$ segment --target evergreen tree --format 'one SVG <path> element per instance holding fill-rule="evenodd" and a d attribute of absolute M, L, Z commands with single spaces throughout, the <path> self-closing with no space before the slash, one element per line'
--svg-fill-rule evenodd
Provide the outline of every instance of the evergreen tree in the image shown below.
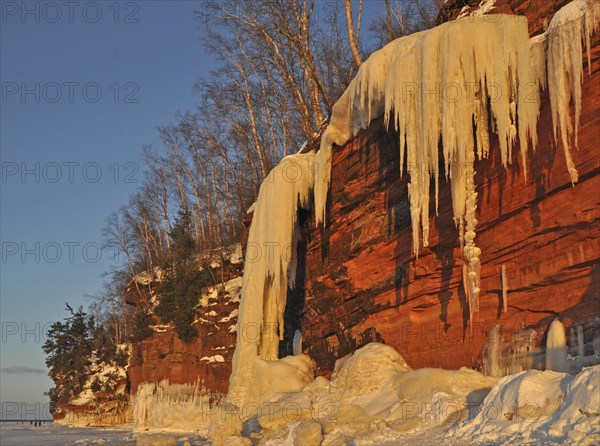
<path fill-rule="evenodd" d="M 62 322 L 58 321 L 52 324 L 47 334 L 47 338 L 43 346 L 43 350 L 46 354 L 46 364 L 50 369 L 49 373 L 56 385 L 49 392 L 51 412 L 53 412 L 58 404 L 66 402 L 73 398 L 81 392 L 89 374 L 94 343 L 93 336 L 95 329 L 95 323 L 94 318 L 87 315 L 81 307 L 75 312 L 67 303 L 67 309 L 72 314 Z"/>
<path fill-rule="evenodd" d="M 165 276 L 157 292 L 159 299 L 159 303 L 155 309 L 155 313 L 159 316 L 163 323 L 173 322 L 179 338 L 186 343 L 192 342 L 198 334 L 193 325 L 197 311 L 201 289 L 207 284 L 207 275 L 199 270 L 194 257 L 196 246 L 192 231 L 192 225 L 190 213 L 186 207 L 182 207 L 170 232 L 172 255 L 164 265 Z"/>
<path fill-rule="evenodd" d="M 149 337 L 154 333 L 150 325 L 154 324 L 154 320 L 151 314 L 144 310 L 139 310 L 136 314 L 134 324 L 133 336 L 132 337 L 134 342 L 140 342 Z"/>

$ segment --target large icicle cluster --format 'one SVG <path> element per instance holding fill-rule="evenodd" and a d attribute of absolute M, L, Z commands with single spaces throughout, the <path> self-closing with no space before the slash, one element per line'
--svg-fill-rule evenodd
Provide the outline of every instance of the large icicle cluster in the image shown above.
<path fill-rule="evenodd" d="M 462 19 L 394 41 L 374 54 L 363 65 L 338 103 L 334 106 L 330 125 L 323 135 L 320 151 L 314 159 L 320 176 L 315 179 L 315 202 L 317 223 L 324 221 L 333 144 L 342 145 L 383 112 L 386 125 L 392 125 L 399 132 L 401 173 L 405 164 L 411 179 L 408 186 L 414 250 L 418 256 L 421 231 L 424 246 L 428 245 L 431 178 L 434 182 L 436 211 L 438 206 L 439 178 L 439 143 L 442 142 L 444 175 L 451 183 L 454 221 L 460 226 L 461 242 L 465 259 L 464 279 L 472 313 L 478 307 L 480 250 L 475 244 L 477 194 L 474 181 L 474 160 L 489 155 L 489 122 L 498 135 L 502 164 L 512 163 L 512 150 L 518 134 L 523 161 L 527 152 L 529 139 L 534 147 L 537 143 L 536 125 L 539 112 L 539 71 L 532 68 L 530 61 L 530 45 L 526 18 L 517 16 L 495 15 Z"/>
<path fill-rule="evenodd" d="M 252 392 L 254 368 L 261 362 L 256 359 L 273 361 L 278 359 L 279 343 L 283 336 L 283 316 L 285 308 L 288 283 L 292 286 L 295 276 L 297 233 L 297 216 L 298 206 L 308 207 L 313 184 L 313 163 L 314 153 L 307 153 L 288 156 L 282 160 L 262 183 L 256 203 L 247 246 L 237 330 L 238 334 L 236 347 L 233 359 L 233 369 L 228 397 L 230 402 L 238 404 L 248 400 L 248 392 Z"/>
<path fill-rule="evenodd" d="M 460 230 L 460 240 L 464 258 L 463 277 L 471 314 L 478 310 L 480 257 L 481 251 L 475 244 L 477 200 L 474 160 L 489 157 L 489 126 L 498 136 L 501 160 L 504 166 L 512 162 L 513 147 L 518 135 L 523 170 L 526 177 L 526 158 L 529 142 L 535 150 L 537 143 L 536 128 L 540 104 L 539 89 L 549 87 L 555 138 L 560 129 L 568 169 L 573 182 L 577 182 L 577 172 L 570 155 L 569 142 L 574 132 L 576 147 L 581 106 L 582 40 L 589 52 L 591 35 L 598 27 L 600 16 L 600 0 L 575 0 L 556 13 L 546 33 L 529 39 L 527 21 L 522 16 L 496 15 L 463 18 L 392 42 L 372 55 L 361 67 L 346 91 L 333 108 L 330 125 L 323 134 L 320 150 L 315 157 L 315 209 L 317 224 L 325 220 L 333 144 L 342 145 L 371 123 L 372 119 L 384 113 L 385 124 L 399 132 L 401 173 L 406 169 L 411 177 L 408 185 L 414 252 L 418 255 L 421 233 L 424 247 L 428 245 L 431 179 L 434 183 L 436 213 L 438 206 L 440 166 L 443 162 L 445 179 L 450 181 L 454 219 Z M 570 123 L 569 104 L 572 99 L 575 105 L 575 126 Z M 440 142 L 443 159 L 439 161 Z"/>
<path fill-rule="evenodd" d="M 548 50 L 548 84 L 552 114 L 554 137 L 557 141 L 557 131 L 560 127 L 561 138 L 568 170 L 573 183 L 578 182 L 578 174 L 570 154 L 571 140 L 574 136 L 574 145 L 578 148 L 578 132 L 581 109 L 581 85 L 583 78 L 582 55 L 583 41 L 587 52 L 589 73 L 591 74 L 591 59 L 590 50 L 592 33 L 597 30 L 600 23 L 600 0 L 574 0 L 555 14 L 547 30 Z M 569 112 L 569 104 L 572 99 L 575 111 L 574 126 Z"/>

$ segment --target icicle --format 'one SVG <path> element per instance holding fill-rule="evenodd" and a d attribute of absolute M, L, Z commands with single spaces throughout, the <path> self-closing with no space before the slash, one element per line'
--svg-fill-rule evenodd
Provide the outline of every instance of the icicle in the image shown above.
<path fill-rule="evenodd" d="M 526 19 L 520 16 L 498 15 L 462 19 L 396 40 L 374 53 L 360 68 L 358 73 L 333 109 L 330 123 L 322 137 L 320 150 L 315 157 L 315 212 L 317 225 L 325 220 L 333 144 L 342 145 L 383 112 L 386 128 L 392 125 L 399 133 L 401 176 L 406 162 L 410 180 L 408 185 L 414 252 L 418 256 L 421 236 L 425 247 L 428 243 L 430 187 L 432 176 L 435 184 L 436 213 L 438 207 L 439 175 L 438 142 L 441 136 L 446 180 L 450 181 L 454 221 L 460 228 L 461 249 L 465 260 L 463 276 L 471 313 L 478 308 L 480 255 L 481 251 L 475 244 L 477 194 L 475 190 L 473 165 L 475 158 L 489 157 L 489 131 L 498 134 L 500 156 L 504 167 L 512 161 L 512 151 L 518 135 L 522 167 L 526 177 L 526 159 L 529 143 L 535 151 L 538 140 L 536 129 L 540 103 L 539 90 L 547 86 L 550 93 L 555 140 L 560 127 L 567 165 L 573 182 L 577 181 L 577 172 L 571 158 L 568 142 L 573 132 L 568 105 L 572 98 L 575 104 L 575 146 L 581 108 L 582 40 L 585 44 L 590 65 L 590 37 L 597 28 L 600 17 L 600 2 L 596 0 L 575 0 L 556 13 L 545 34 L 529 39 Z M 546 39 L 548 44 L 547 69 L 545 49 Z"/>
<path fill-rule="evenodd" d="M 577 340 L 577 353 L 579 357 L 584 357 L 585 355 L 585 347 L 583 333 L 583 329 L 582 325 L 578 325 L 577 328 L 577 332 L 576 336 Z"/>
<path fill-rule="evenodd" d="M 503 264 L 501 268 L 502 293 L 503 311 L 504 312 L 506 313 L 508 309 L 508 284 L 505 265 Z"/>
<path fill-rule="evenodd" d="M 489 340 L 486 346 L 486 353 L 483 362 L 484 373 L 489 376 L 503 376 L 503 369 L 501 364 L 502 360 L 502 329 L 501 325 L 496 325 L 489 331 Z"/>
<path fill-rule="evenodd" d="M 556 318 L 551 324 L 548 331 L 546 345 L 546 369 L 561 372 L 567 372 L 568 370 L 567 354 L 565 330 L 564 325 Z"/>
<path fill-rule="evenodd" d="M 534 148 L 537 143 L 536 127 L 539 111 L 540 68 L 532 65 L 531 53 L 539 56 L 539 47 L 529 41 L 527 22 L 523 17 L 499 15 L 492 17 L 471 17 L 398 39 L 376 52 L 361 66 L 357 75 L 334 107 L 330 124 L 322 136 L 320 152 L 315 156 L 315 211 L 317 224 L 325 220 L 333 144 L 342 145 L 383 111 L 385 126 L 392 126 L 399 132 L 401 175 L 405 162 L 410 178 L 408 185 L 414 252 L 417 256 L 421 244 L 428 246 L 430 193 L 431 179 L 435 184 L 435 205 L 437 213 L 439 193 L 438 144 L 441 136 L 446 180 L 450 181 L 455 224 L 465 225 L 461 230 L 461 247 L 465 261 L 464 282 L 469 301 L 471 315 L 478 307 L 479 289 L 480 249 L 475 245 L 477 201 L 474 180 L 475 151 L 479 159 L 489 156 L 489 127 L 498 134 L 503 165 L 510 163 L 512 150 L 518 135 L 524 169 L 529 140 Z"/>
<path fill-rule="evenodd" d="M 288 285 L 293 286 L 296 264 L 296 252 L 295 245 L 298 241 L 297 206 L 307 207 L 313 186 L 313 170 L 314 152 L 302 154 L 290 155 L 282 160 L 262 183 L 256 203 L 249 234 L 237 328 L 238 333 L 232 367 L 228 400 L 235 404 L 240 404 L 248 400 L 255 389 L 251 389 L 254 370 L 257 358 L 270 361 L 278 360 L 279 342 L 283 337 L 283 317 L 285 309 Z"/>
<path fill-rule="evenodd" d="M 572 183 L 576 183 L 578 179 L 578 173 L 570 153 L 570 141 L 574 136 L 574 145 L 578 149 L 578 133 L 581 110 L 581 84 L 583 80 L 582 59 L 582 46 L 584 41 L 588 59 L 589 72 L 591 75 L 591 57 L 590 53 L 591 35 L 597 30 L 600 23 L 600 0 L 575 0 L 559 10 L 554 16 L 547 30 L 548 40 L 548 84 L 552 114 L 554 139 L 558 141 L 557 133 L 559 128 L 565 157 Z M 575 112 L 573 125 L 569 111 L 569 102 L 573 100 Z"/>
<path fill-rule="evenodd" d="M 546 90 L 547 86 L 546 63 L 546 47 L 547 43 L 546 38 L 546 34 L 542 32 L 542 34 L 535 36 L 530 39 L 530 55 L 531 67 L 534 73 L 534 77 L 536 78 L 541 89 Z"/>
<path fill-rule="evenodd" d="M 465 260 L 467 281 L 464 285 L 467 295 L 470 308 L 470 323 L 472 328 L 473 323 L 472 319 L 473 313 L 479 311 L 479 297 L 480 289 L 479 285 L 480 259 L 481 249 L 475 245 L 476 230 L 477 221 L 475 216 L 477 201 L 477 193 L 475 190 L 474 180 L 475 172 L 472 166 L 465 173 L 467 184 L 466 190 L 467 198 L 465 205 L 465 231 L 463 236 L 464 242 L 463 254 Z M 474 157 L 473 152 L 470 152 L 472 157 Z"/>
<path fill-rule="evenodd" d="M 135 431 L 145 431 L 149 429 L 183 430 L 190 427 L 190 422 L 198 428 L 206 427 L 208 420 L 207 414 L 210 409 L 210 399 L 215 396 L 204 390 L 198 381 L 192 384 L 170 384 L 168 380 L 153 383 L 145 382 L 140 384 L 135 395 L 131 396 L 132 414 Z"/>

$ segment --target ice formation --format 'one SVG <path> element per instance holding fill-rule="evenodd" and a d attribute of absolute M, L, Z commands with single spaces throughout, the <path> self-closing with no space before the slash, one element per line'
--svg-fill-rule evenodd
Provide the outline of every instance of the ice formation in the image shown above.
<path fill-rule="evenodd" d="M 312 382 L 312 361 L 305 354 L 278 359 L 278 345 L 282 337 L 286 290 L 295 278 L 298 206 L 307 207 L 313 185 L 316 223 L 325 222 L 333 145 L 343 145 L 378 116 L 399 133 L 401 175 L 405 170 L 409 173 L 408 196 L 410 207 L 414 251 L 417 256 L 421 244 L 428 246 L 429 230 L 430 190 L 435 196 L 435 211 L 438 207 L 440 173 L 450 182 L 454 221 L 458 227 L 464 260 L 463 277 L 471 316 L 478 310 L 480 250 L 475 244 L 478 193 L 475 187 L 475 160 L 490 157 L 490 129 L 498 136 L 500 160 L 505 167 L 510 163 L 518 139 L 523 172 L 526 177 L 526 157 L 530 146 L 536 148 L 540 88 L 549 88 L 555 133 L 560 129 L 570 174 L 577 180 L 567 143 L 579 125 L 582 41 L 589 47 L 590 34 L 598 27 L 598 1 L 576 1 L 577 5 L 557 13 L 546 34 L 529 39 L 527 22 L 524 17 L 499 15 L 465 18 L 396 40 L 373 54 L 360 68 L 357 75 L 334 107 L 318 153 L 303 153 L 284 158 L 261 186 L 250 231 L 237 328 L 238 335 L 227 401 L 241 407 L 248 402 L 258 403 L 280 398 L 308 407 L 323 399 L 342 403 L 337 420 L 358 420 L 366 426 L 379 425 L 376 416 L 386 415 L 388 422 L 395 422 L 394 399 L 403 397 L 398 390 L 409 394 L 417 381 L 432 392 L 422 397 L 442 404 L 448 401 L 463 401 L 474 392 L 482 396 L 495 380 L 472 371 L 436 371 L 381 370 L 375 393 L 364 374 L 337 385 L 344 368 L 364 361 L 350 357 L 339 363 L 331 383 L 322 377 Z M 372 351 L 378 359 L 373 361 L 380 369 L 386 354 L 381 348 L 370 346 L 366 351 Z M 548 351 L 560 346 L 559 333 L 551 328 Z M 571 98 L 575 104 L 575 130 L 570 123 L 568 107 Z M 503 305 L 506 311 L 506 272 L 502 269 Z M 551 368 L 562 368 L 561 361 L 548 355 Z M 459 389 L 451 383 L 458 379 L 471 384 Z M 275 427 L 280 420 L 272 418 L 260 421 Z M 376 401 L 367 397 L 381 392 L 386 396 Z M 572 49 L 567 60 L 562 56 L 567 47 Z M 383 409 L 379 403 L 384 400 L 392 405 Z M 428 388 L 425 383 L 435 383 L 436 389 Z M 398 388 L 390 394 L 390 382 Z M 355 387 L 370 390 L 363 395 Z M 356 352 L 356 358 L 369 354 Z"/>
<path fill-rule="evenodd" d="M 149 429 L 168 431 L 188 431 L 192 422 L 195 429 L 206 429 L 211 421 L 209 417 L 210 411 L 210 395 L 203 390 L 199 383 L 191 384 L 170 384 L 168 380 L 164 380 L 158 383 L 141 383 L 132 399 L 132 413 L 135 431 L 143 431 Z"/>
<path fill-rule="evenodd" d="M 289 155 L 279 163 L 261 185 L 255 207 L 249 234 L 237 328 L 238 333 L 228 396 L 230 402 L 239 405 L 248 400 L 256 401 L 261 398 L 259 386 L 252 384 L 257 377 L 255 369 L 261 369 L 265 373 L 276 373 L 277 366 L 268 367 L 264 363 L 278 360 L 279 342 L 283 335 L 283 321 L 288 285 L 293 286 L 295 277 L 298 207 L 308 206 L 313 184 L 313 153 Z M 305 382 L 304 371 L 308 359 L 301 355 L 280 367 L 298 368 L 298 380 Z M 294 389 L 297 383 L 291 378 L 289 384 Z"/>
<path fill-rule="evenodd" d="M 489 121 L 499 138 L 501 159 L 505 166 L 512 161 L 512 150 L 518 135 L 523 162 L 530 142 L 534 148 L 537 143 L 536 127 L 539 111 L 539 79 L 530 62 L 530 47 L 527 23 L 524 17 L 498 15 L 492 17 L 471 17 L 447 23 L 432 29 L 395 40 L 374 54 L 364 63 L 344 94 L 334 106 L 330 124 L 322 138 L 320 150 L 316 156 L 315 207 L 317 222 L 324 222 L 333 144 L 342 145 L 383 112 L 386 126 L 392 125 L 399 133 L 401 173 L 405 166 L 410 176 L 408 191 L 410 204 L 414 251 L 418 255 L 421 231 L 424 246 L 428 246 L 429 224 L 430 188 L 432 178 L 435 186 L 435 206 L 437 211 L 439 186 L 439 165 L 443 162 L 445 178 L 451 182 L 454 221 L 460 226 L 461 244 L 465 260 L 463 275 L 472 313 L 478 309 L 480 250 L 475 244 L 477 194 L 474 182 L 474 161 L 489 156 Z M 438 152 L 440 140 L 443 146 L 442 161 Z"/>
<path fill-rule="evenodd" d="M 503 312 L 507 312 L 508 310 L 508 282 L 506 272 L 506 266 L 503 264 L 501 268 L 502 293 Z"/>
<path fill-rule="evenodd" d="M 600 0 L 574 0 L 559 10 L 554 16 L 547 30 L 548 50 L 548 84 L 552 114 L 554 135 L 556 141 L 559 128 L 568 170 L 573 183 L 578 182 L 578 174 L 570 153 L 571 141 L 574 137 L 574 145 L 578 149 L 578 132 L 581 110 L 581 84 L 583 80 L 582 51 L 584 42 L 587 54 L 589 71 L 591 75 L 591 65 L 590 42 L 592 33 L 597 30 L 600 23 Z M 573 101 L 575 111 L 573 124 L 569 109 L 569 101 Z"/>
<path fill-rule="evenodd" d="M 330 124 L 322 136 L 320 150 L 315 157 L 315 211 L 317 224 L 325 221 L 333 145 L 343 145 L 382 113 L 386 124 L 399 132 L 401 175 L 405 168 L 411 177 L 408 185 L 414 252 L 418 255 L 421 232 L 424 246 L 428 246 L 431 179 L 434 183 L 436 213 L 438 206 L 440 160 L 443 164 L 446 180 L 450 181 L 454 220 L 460 228 L 460 241 L 464 257 L 463 278 L 471 315 L 478 310 L 480 257 L 481 249 L 475 245 L 477 200 L 474 160 L 489 157 L 489 125 L 498 136 L 501 160 L 504 166 L 512 162 L 512 151 L 518 136 L 523 172 L 527 175 L 526 157 L 529 144 L 535 149 L 537 142 L 536 126 L 539 114 L 539 88 L 546 88 L 547 73 L 555 136 L 559 127 L 568 168 L 573 182 L 577 181 L 577 173 L 570 155 L 569 140 L 574 132 L 576 147 L 581 105 L 582 39 L 589 50 L 591 34 L 597 29 L 600 17 L 600 2 L 596 0 L 576 0 L 557 12 L 545 34 L 529 39 L 527 21 L 521 16 L 497 15 L 463 18 L 426 31 L 395 40 L 372 55 L 360 68 L 358 73 L 333 109 Z M 575 105 L 574 130 L 569 116 L 569 102 L 572 98 Z M 442 160 L 438 159 L 440 141 L 442 146 Z M 548 42 L 547 71 L 546 66 L 546 37 Z"/>
<path fill-rule="evenodd" d="M 567 358 L 567 345 L 564 325 L 556 318 L 550 325 L 547 335 L 546 348 L 546 369 L 562 372 L 567 372 L 569 369 Z"/>

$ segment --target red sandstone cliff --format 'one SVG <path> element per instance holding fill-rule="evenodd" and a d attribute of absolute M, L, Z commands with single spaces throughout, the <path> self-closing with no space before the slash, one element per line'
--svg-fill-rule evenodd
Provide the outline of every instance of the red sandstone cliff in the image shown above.
<path fill-rule="evenodd" d="M 548 97 L 543 94 L 538 127 L 538 149 L 527 158 L 529 177 L 525 182 L 518 160 L 506 170 L 500 164 L 497 142 L 492 140 L 491 159 L 476 162 L 478 201 L 477 243 L 482 249 L 480 310 L 471 327 L 468 322 L 468 309 L 462 283 L 462 263 L 457 231 L 452 221 L 449 185 L 441 182 L 439 216 L 431 209 L 429 248 L 423 248 L 418 259 L 413 256 L 407 188 L 408 176 L 400 177 L 398 137 L 383 127 L 381 118 L 343 147 L 334 147 L 328 217 L 324 230 L 313 227 L 314 215 L 301 215 L 304 234 L 296 289 L 289 292 L 285 318 L 286 338 L 281 351 L 287 354 L 295 329 L 302 329 L 304 351 L 316 361 L 319 374 L 330 374 L 337 359 L 374 340 L 396 347 L 412 367 L 480 367 L 490 328 L 502 324 L 505 339 L 526 329 L 535 329 L 534 344 L 541 346 L 546 328 L 555 317 L 561 317 L 566 325 L 583 324 L 586 342 L 597 328 L 600 311 L 600 227 L 599 223 L 600 163 L 598 148 L 600 132 L 600 33 L 595 34 L 592 44 L 592 76 L 587 74 L 587 54 L 584 58 L 583 104 L 579 140 L 580 150 L 572 153 L 581 179 L 572 187 L 560 145 L 554 142 Z M 197 324 L 199 338 L 190 345 L 183 344 L 172 330 L 157 333 L 134 347 L 129 374 L 132 395 L 141 382 L 193 383 L 197 381 L 213 392 L 227 392 L 236 333 L 227 330 L 237 319 L 224 324 L 217 322 L 238 307 L 226 299 L 207 309 L 218 313 Z M 527 15 L 531 37 L 543 31 L 554 13 L 569 0 L 543 1 L 519 0 L 497 0 L 492 13 Z M 455 19 L 466 6 L 479 1 L 448 2 L 440 16 L 445 20 Z M 508 282 L 508 312 L 502 313 L 501 265 L 505 265 Z M 222 354 L 224 363 L 202 361 L 202 357 Z"/>
<path fill-rule="evenodd" d="M 461 280 L 462 263 L 457 231 L 453 224 L 449 184 L 440 184 L 439 218 L 431 208 L 429 248 L 425 248 L 417 259 L 413 256 L 407 188 L 408 174 L 400 179 L 397 134 L 384 130 L 381 118 L 343 147 L 334 147 L 328 217 L 325 229 L 315 229 L 312 218 L 306 219 L 304 234 L 307 240 L 305 289 L 302 330 L 304 351 L 316 361 L 319 375 L 332 372 L 335 360 L 371 341 L 380 341 L 395 347 L 413 368 L 429 366 L 451 368 L 480 366 L 489 330 L 500 323 L 506 338 L 526 327 L 537 331 L 536 344 L 543 342 L 544 332 L 555 317 L 561 317 L 567 326 L 574 323 L 583 324 L 586 342 L 599 322 L 593 320 L 600 314 L 600 228 L 599 222 L 600 164 L 598 145 L 600 135 L 600 33 L 595 33 L 591 48 L 592 76 L 587 73 L 587 54 L 584 58 L 583 99 L 578 151 L 573 150 L 573 157 L 580 175 L 579 183 L 571 185 L 560 144 L 554 143 L 548 96 L 543 94 L 538 129 L 539 144 L 536 153 L 529 156 L 527 182 L 517 161 L 507 169 L 502 168 L 496 141 L 492 143 L 490 159 L 476 162 L 478 199 L 477 243 L 482 249 L 480 312 L 475 314 L 471 335 L 468 321 L 468 308 Z M 494 12 L 524 14 L 530 22 L 530 36 L 542 32 L 556 10 L 569 1 L 498 0 Z M 506 267 L 508 282 L 508 312 L 502 313 L 501 265 Z M 462 8 L 454 6 L 445 6 L 444 13 L 448 18 L 455 18 Z"/>
<path fill-rule="evenodd" d="M 140 384 L 144 382 L 157 383 L 166 378 L 171 384 L 193 384 L 198 382 L 200 386 L 213 393 L 227 393 L 231 370 L 231 361 L 235 347 L 236 333 L 234 328 L 237 321 L 236 311 L 238 307 L 241 284 L 241 276 L 226 283 L 225 290 L 220 292 L 215 287 L 201 297 L 203 310 L 201 315 L 196 321 L 194 325 L 198 332 L 197 338 L 190 344 L 182 343 L 171 326 L 156 326 L 154 334 L 141 342 L 134 343 L 128 373 L 131 395 L 135 394 Z"/>

